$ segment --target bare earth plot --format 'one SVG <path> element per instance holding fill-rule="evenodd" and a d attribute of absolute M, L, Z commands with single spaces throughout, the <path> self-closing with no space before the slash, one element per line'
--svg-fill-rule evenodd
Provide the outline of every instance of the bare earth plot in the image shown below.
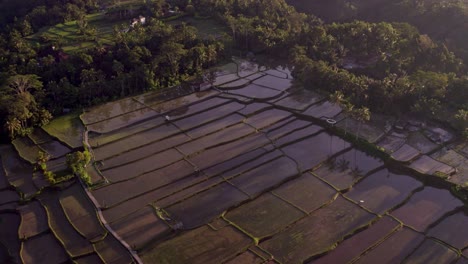
<path fill-rule="evenodd" d="M 42 130 L 15 145 L 1 147 L 2 168 L 0 175 L 0 259 L 18 259 L 26 263 L 60 263 L 72 260 L 77 263 L 395 263 L 465 263 L 468 256 L 468 233 L 464 231 L 468 221 L 468 211 L 463 202 L 449 191 L 425 179 L 441 172 L 457 177 L 458 169 L 466 162 L 463 145 L 453 140 L 453 150 L 445 151 L 429 136 L 426 128 L 410 133 L 389 127 L 375 119 L 359 130 L 357 121 L 346 119 L 339 106 L 329 103 L 318 93 L 292 89 L 293 82 L 287 69 L 281 68 L 265 70 L 255 64 L 240 60 L 217 73 L 216 86 L 204 91 L 170 97 L 148 94 L 111 103 L 88 110 L 80 116 L 87 134 L 83 137 L 94 155 L 94 161 L 87 169 L 94 174 L 93 185 L 85 190 L 78 182 L 70 182 L 53 189 L 47 188 L 27 203 L 19 206 L 20 197 L 14 190 L 34 191 L 38 189 L 29 175 L 30 163 L 14 163 L 21 160 L 21 150 L 44 146 L 49 140 Z M 384 146 L 396 164 L 391 166 L 334 134 L 324 119 L 342 120 L 336 125 L 352 134 Z M 63 151 L 59 148 L 54 152 L 59 157 Z M 32 159 L 28 152 L 24 159 Z"/>

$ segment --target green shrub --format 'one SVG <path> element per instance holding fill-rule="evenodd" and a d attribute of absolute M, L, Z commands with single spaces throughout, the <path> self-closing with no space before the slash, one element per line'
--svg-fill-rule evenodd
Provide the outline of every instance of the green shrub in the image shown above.
<path fill-rule="evenodd" d="M 39 151 L 37 159 L 37 162 L 40 170 L 43 174 L 45 178 L 49 183 L 53 185 L 54 184 L 57 182 L 56 175 L 52 172 L 47 170 L 47 161 L 49 161 L 50 157 L 51 156 L 47 153 L 42 151 Z"/>
<path fill-rule="evenodd" d="M 88 186 L 91 185 L 91 179 L 87 172 L 86 171 L 86 166 L 90 163 L 91 159 L 91 154 L 86 148 L 83 152 L 79 151 L 72 153 L 71 153 L 66 156 L 66 160 L 68 167 L 72 170 L 74 174 L 80 177 Z"/>

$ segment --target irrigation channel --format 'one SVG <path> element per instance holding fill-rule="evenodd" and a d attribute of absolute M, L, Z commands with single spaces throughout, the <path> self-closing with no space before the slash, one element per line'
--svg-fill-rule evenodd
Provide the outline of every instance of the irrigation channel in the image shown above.
<path fill-rule="evenodd" d="M 459 140 L 448 130 L 414 120 L 398 121 L 385 117 L 374 117 L 369 123 L 361 124 L 347 116 L 339 106 L 328 101 L 319 93 L 296 87 L 287 66 L 268 69 L 241 59 L 219 68 L 212 83 L 197 90 L 182 88 L 132 97 L 88 109 L 73 124 L 73 138 L 67 138 L 67 134 L 47 127 L 1 148 L 0 195 L 0 262 L 10 260 L 27 263 L 62 263 L 72 260 L 78 263 L 435 263 L 468 263 L 468 215 L 462 192 L 455 192 L 466 177 L 467 143 Z M 87 167 L 93 184 L 87 188 L 72 179 L 50 187 L 39 172 L 33 170 L 36 150 L 47 151 L 52 157 L 48 164 L 52 170 L 63 171 L 65 155 L 79 148 L 72 143 L 82 134 L 93 154 L 93 164 Z"/>

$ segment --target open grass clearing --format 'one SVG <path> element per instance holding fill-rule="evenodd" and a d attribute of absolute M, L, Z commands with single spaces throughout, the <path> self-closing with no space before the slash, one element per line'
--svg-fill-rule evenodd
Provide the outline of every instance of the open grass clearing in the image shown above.
<path fill-rule="evenodd" d="M 55 118 L 48 124 L 43 127 L 46 132 L 52 136 L 59 139 L 59 140 L 72 148 L 77 148 L 82 147 L 84 127 L 80 119 L 78 113 L 71 114 L 62 116 Z"/>
<path fill-rule="evenodd" d="M 96 13 L 87 15 L 84 17 L 88 22 L 89 27 L 96 28 L 96 41 L 91 37 L 86 37 L 79 33 L 79 27 L 77 21 L 71 21 L 40 29 L 37 33 L 36 33 L 26 38 L 32 41 L 42 43 L 44 40 L 52 42 L 59 42 L 64 52 L 73 52 L 97 46 L 97 42 L 103 45 L 112 45 L 114 42 L 114 26 L 122 24 L 130 24 L 129 19 L 118 20 L 114 20 L 110 18 L 103 13 Z"/>

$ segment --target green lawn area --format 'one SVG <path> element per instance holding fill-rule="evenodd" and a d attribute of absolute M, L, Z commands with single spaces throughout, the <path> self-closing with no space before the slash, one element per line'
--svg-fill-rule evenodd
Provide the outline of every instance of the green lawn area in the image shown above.
<path fill-rule="evenodd" d="M 54 26 L 41 29 L 39 32 L 28 37 L 27 38 L 33 41 L 42 42 L 41 38 L 45 37 L 51 41 L 56 41 L 63 44 L 62 48 L 66 52 L 70 52 L 91 47 L 96 44 L 96 42 L 83 36 L 78 34 L 78 26 L 76 21 L 65 22 Z M 127 19 L 118 21 L 109 19 L 102 13 L 98 13 L 96 14 L 91 14 L 86 16 L 89 26 L 97 28 L 97 41 L 103 44 L 112 44 L 113 40 L 113 26 L 121 24 L 128 24 L 131 22 Z"/>
<path fill-rule="evenodd" d="M 200 38 L 207 38 L 211 36 L 216 37 L 220 37 L 224 33 L 229 33 L 229 29 L 215 20 L 211 18 L 197 18 L 189 16 L 185 16 L 178 19 L 167 22 L 169 24 L 173 25 L 177 25 L 185 22 L 186 23 L 197 28 Z"/>
<path fill-rule="evenodd" d="M 80 113 L 77 112 L 55 118 L 48 124 L 42 128 L 50 135 L 57 138 L 62 142 L 66 144 L 72 148 L 78 148 L 82 146 L 83 139 L 83 135 L 84 127 L 79 117 Z"/>

